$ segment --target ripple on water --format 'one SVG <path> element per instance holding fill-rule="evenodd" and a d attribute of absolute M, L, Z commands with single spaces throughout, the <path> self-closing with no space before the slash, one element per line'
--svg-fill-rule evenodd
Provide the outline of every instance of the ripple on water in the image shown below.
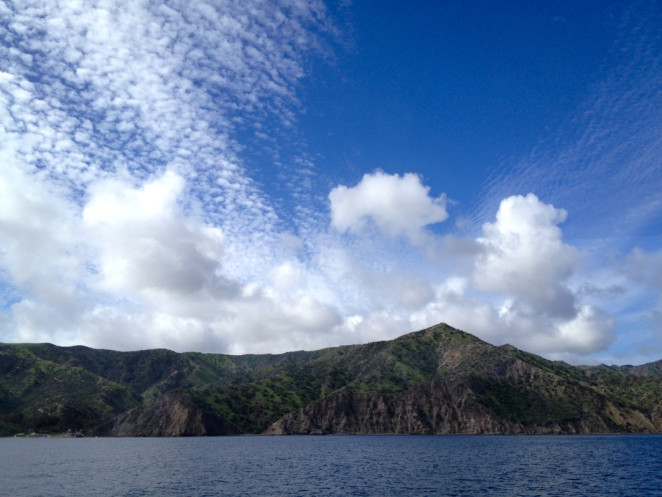
<path fill-rule="evenodd" d="M 0 439 L 0 478 L 3 494 L 15 496 L 157 496 L 179 495 L 202 496 L 291 496 L 295 495 L 356 496 L 518 496 L 563 497 L 586 496 L 657 497 L 662 486 L 662 464 L 658 455 L 662 446 L 662 435 L 609 435 L 605 436 L 399 436 L 237 437 L 159 439 Z"/>

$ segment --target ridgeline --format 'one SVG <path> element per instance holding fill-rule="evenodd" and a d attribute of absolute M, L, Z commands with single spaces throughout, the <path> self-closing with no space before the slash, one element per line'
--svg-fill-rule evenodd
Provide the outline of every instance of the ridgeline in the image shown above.
<path fill-rule="evenodd" d="M 566 433 L 662 433 L 662 361 L 639 366 L 614 366 L 576 367 L 542 358 L 508 345 L 496 347 L 460 330 L 442 324 L 389 341 L 338 347 L 309 352 L 234 356 L 218 354 L 178 353 L 162 349 L 133 352 L 121 352 L 44 344 L 0 344 L 0 436 L 10 436 L 22 433 L 75 433 L 98 436 L 189 436 L 249 434 L 321 434 Z"/>

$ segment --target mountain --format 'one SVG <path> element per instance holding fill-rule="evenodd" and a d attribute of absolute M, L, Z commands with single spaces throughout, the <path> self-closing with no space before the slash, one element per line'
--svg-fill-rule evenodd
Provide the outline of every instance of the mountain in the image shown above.
<path fill-rule="evenodd" d="M 640 366 L 618 366 L 574 367 L 562 362 L 554 362 L 507 345 L 496 347 L 462 331 L 443 324 L 389 341 L 278 354 L 232 356 L 219 354 L 177 353 L 166 350 L 119 352 L 78 347 L 59 347 L 48 344 L 0 344 L 0 435 L 34 432 L 76 432 L 104 436 L 177 436 L 242 434 L 413 433 L 581 433 L 662 432 L 662 361 Z"/>

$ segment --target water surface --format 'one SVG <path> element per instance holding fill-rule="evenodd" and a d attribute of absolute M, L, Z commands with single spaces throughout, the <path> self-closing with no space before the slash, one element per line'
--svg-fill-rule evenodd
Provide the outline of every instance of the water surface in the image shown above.
<path fill-rule="evenodd" d="M 173 438 L 0 439 L 0 494 L 10 496 L 218 496 L 312 495 L 345 496 L 539 496 L 543 497 L 600 496 L 642 497 L 662 495 L 662 435 L 594 435 L 590 436 L 328 436 Z"/>

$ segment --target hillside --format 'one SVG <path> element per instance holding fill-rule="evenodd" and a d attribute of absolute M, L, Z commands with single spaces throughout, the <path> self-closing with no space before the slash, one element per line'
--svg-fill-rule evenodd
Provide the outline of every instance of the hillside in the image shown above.
<path fill-rule="evenodd" d="M 287 354 L 233 356 L 216 354 L 178 353 L 165 350 L 118 352 L 80 347 L 61 347 L 45 344 L 0 344 L 0 434 L 79 431 L 88 434 L 112 436 L 178 436 L 259 433 L 277 434 L 368 433 L 553 433 L 662 432 L 662 381 L 659 362 L 641 366 L 577 367 L 550 361 L 507 345 L 497 347 L 443 324 L 393 340 Z"/>

